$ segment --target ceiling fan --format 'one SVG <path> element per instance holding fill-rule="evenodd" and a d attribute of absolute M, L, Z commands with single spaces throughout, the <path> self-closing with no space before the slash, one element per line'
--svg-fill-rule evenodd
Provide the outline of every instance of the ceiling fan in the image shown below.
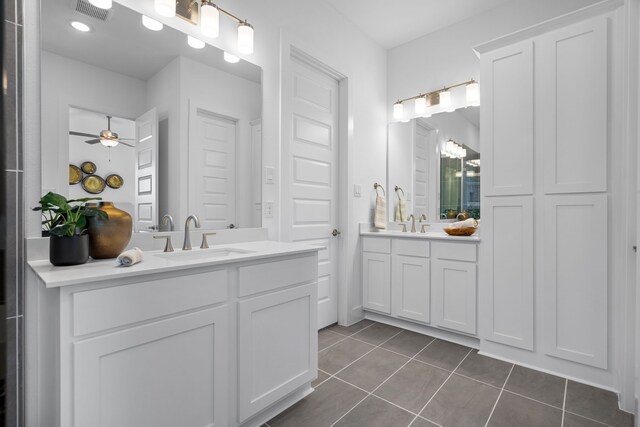
<path fill-rule="evenodd" d="M 110 148 L 116 146 L 120 143 L 129 147 L 133 147 L 135 146 L 122 141 L 134 141 L 134 139 L 128 138 L 119 138 L 118 134 L 110 130 L 110 124 L 112 116 L 107 115 L 108 125 L 106 130 L 100 131 L 99 135 L 90 134 L 81 132 L 71 131 L 68 133 L 71 135 L 87 137 L 94 138 L 92 139 L 84 141 L 89 144 L 93 144 L 100 143 L 105 146 Z"/>

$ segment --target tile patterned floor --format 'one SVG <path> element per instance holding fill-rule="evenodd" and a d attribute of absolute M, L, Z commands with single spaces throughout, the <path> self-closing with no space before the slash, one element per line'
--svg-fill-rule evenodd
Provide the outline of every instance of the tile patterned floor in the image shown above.
<path fill-rule="evenodd" d="M 384 324 L 364 320 L 350 327 L 334 326 L 319 332 L 318 378 L 313 382 L 315 392 L 266 423 L 265 427 L 427 427 L 431 426 L 552 427 L 632 427 L 633 416 L 618 409 L 617 398 L 613 393 L 533 370 L 480 355 L 476 350 Z"/>

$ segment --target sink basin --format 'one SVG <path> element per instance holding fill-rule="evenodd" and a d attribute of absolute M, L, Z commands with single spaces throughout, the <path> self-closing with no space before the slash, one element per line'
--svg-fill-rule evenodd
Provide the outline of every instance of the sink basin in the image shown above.
<path fill-rule="evenodd" d="M 154 254 L 154 256 L 170 260 L 181 261 L 195 260 L 216 259 L 235 255 L 253 253 L 254 251 L 232 248 L 222 248 L 218 249 L 195 249 L 188 251 L 176 250 L 176 252 L 170 252 Z"/>

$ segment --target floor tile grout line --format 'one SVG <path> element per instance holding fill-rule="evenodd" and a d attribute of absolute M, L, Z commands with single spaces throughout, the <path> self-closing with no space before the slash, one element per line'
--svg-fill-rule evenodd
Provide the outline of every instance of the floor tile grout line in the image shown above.
<path fill-rule="evenodd" d="M 469 349 L 469 350 L 462 360 L 459 363 L 456 367 L 449 375 L 446 379 L 440 386 L 427 402 L 418 413 L 418 414 L 422 413 L 429 404 L 440 391 L 443 387 L 449 380 L 454 373 L 457 368 L 462 364 L 473 350 L 474 349 Z M 411 422 L 408 427 L 409 427 L 414 423 L 417 418 L 416 416 Z"/>
<path fill-rule="evenodd" d="M 534 399 L 528 396 L 514 392 L 505 388 L 504 391 L 507 393 L 526 399 L 558 410 L 562 411 L 562 408 L 550 404 L 539 400 Z"/>
<path fill-rule="evenodd" d="M 575 413 L 571 411 L 563 411 L 572 415 L 577 416 L 596 423 L 607 427 L 614 427 L 614 426 L 602 422 L 585 416 L 580 414 Z"/>
<path fill-rule="evenodd" d="M 401 333 L 403 331 L 400 331 L 395 334 L 383 342 L 376 346 L 375 345 L 370 343 L 365 343 L 372 346 L 374 346 L 364 354 L 353 361 L 333 374 L 333 376 L 335 376 L 347 368 L 367 355 L 376 349 L 379 348 L 385 343 Z"/>
<path fill-rule="evenodd" d="M 338 332 L 332 331 L 331 330 L 327 328 L 323 329 L 335 334 L 339 335 L 343 338 L 336 342 L 326 347 L 321 350 L 318 350 L 318 354 L 319 353 L 328 349 L 334 346 L 339 343 L 344 341 L 348 338 L 350 338 L 354 335 L 360 332 L 365 330 L 370 327 L 374 325 L 376 323 L 373 323 L 369 325 L 351 335 L 345 335 Z M 363 341 L 358 339 L 352 338 L 353 339 L 358 340 L 356 341 L 365 342 Z M 373 345 L 369 343 L 368 343 L 366 344 Z"/>
<path fill-rule="evenodd" d="M 568 379 L 565 378 L 565 384 L 563 398 L 562 414 L 561 427 L 564 427 L 565 413 L 566 404 L 566 400 L 568 384 Z"/>
<path fill-rule="evenodd" d="M 510 376 L 513 371 L 515 364 L 512 364 L 508 375 L 504 382 L 499 394 L 494 404 L 485 424 L 485 427 L 487 427 L 492 416 L 503 393 L 505 391 L 504 388 L 505 387 Z"/>

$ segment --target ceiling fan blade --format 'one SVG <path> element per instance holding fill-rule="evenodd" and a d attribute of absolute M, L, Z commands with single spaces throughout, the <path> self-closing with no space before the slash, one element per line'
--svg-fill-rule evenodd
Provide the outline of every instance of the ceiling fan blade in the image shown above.
<path fill-rule="evenodd" d="M 70 131 L 69 133 L 70 135 L 87 137 L 96 138 L 100 137 L 99 136 L 99 135 L 84 133 L 80 132 Z"/>
<path fill-rule="evenodd" d="M 135 146 L 124 142 L 123 141 L 122 139 L 119 139 L 119 143 L 127 146 L 133 148 L 135 148 Z"/>
<path fill-rule="evenodd" d="M 85 142 L 89 144 L 93 144 L 100 143 L 100 139 L 93 139 L 91 140 L 86 140 Z"/>
<path fill-rule="evenodd" d="M 119 141 L 135 141 L 135 138 L 118 138 Z"/>

